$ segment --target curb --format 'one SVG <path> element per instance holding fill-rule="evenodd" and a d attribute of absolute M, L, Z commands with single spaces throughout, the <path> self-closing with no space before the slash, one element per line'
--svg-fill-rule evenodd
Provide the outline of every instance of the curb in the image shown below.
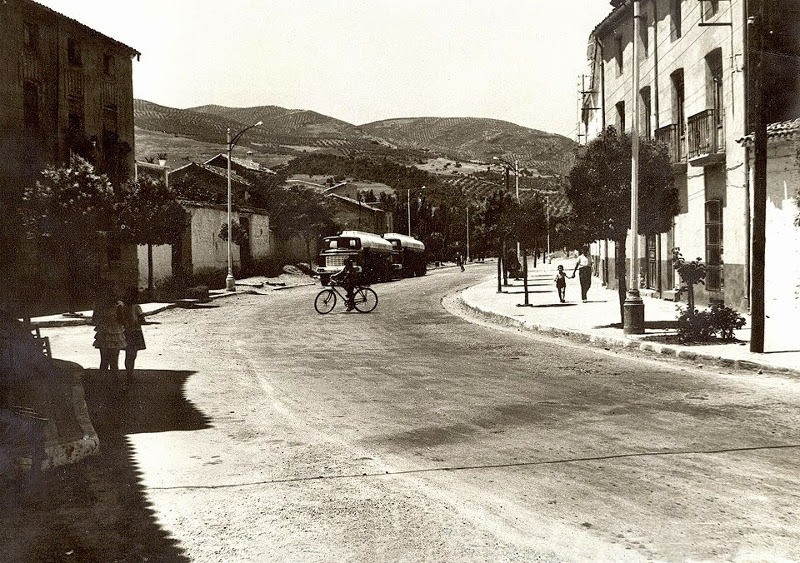
<path fill-rule="evenodd" d="M 702 361 L 713 362 L 726 367 L 758 372 L 763 371 L 786 374 L 800 375 L 800 370 L 770 365 L 750 360 L 740 360 L 722 357 L 718 355 L 698 353 L 685 348 L 634 339 L 625 336 L 614 337 L 595 335 L 571 329 L 563 329 L 534 323 L 510 317 L 506 315 L 489 310 L 465 299 L 463 290 L 457 293 L 457 299 L 474 314 L 489 322 L 503 326 L 553 335 L 560 335 L 578 338 L 586 342 L 600 346 L 609 347 L 631 348 L 655 354 L 675 357 L 691 361 Z"/>
<path fill-rule="evenodd" d="M 47 457 L 43 465 L 42 470 L 68 464 L 74 463 L 88 456 L 97 454 L 99 450 L 99 439 L 89 417 L 88 410 L 85 400 L 83 384 L 83 376 L 84 368 L 77 363 L 53 359 L 53 364 L 67 374 L 67 378 L 71 380 L 73 413 L 83 435 L 79 439 L 66 442 L 60 442 L 57 436 L 45 442 L 45 452 Z"/>

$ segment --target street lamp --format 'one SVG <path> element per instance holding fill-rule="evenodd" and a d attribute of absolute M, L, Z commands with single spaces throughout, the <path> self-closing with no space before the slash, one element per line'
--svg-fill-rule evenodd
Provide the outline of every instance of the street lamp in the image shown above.
<path fill-rule="evenodd" d="M 632 63 L 633 93 L 632 123 L 631 132 L 632 157 L 631 190 L 631 221 L 630 228 L 632 244 L 631 251 L 630 277 L 627 289 L 627 295 L 623 307 L 623 331 L 627 334 L 645 334 L 645 307 L 639 291 L 638 213 L 639 163 L 639 138 L 638 134 L 639 122 L 639 89 L 640 73 L 638 57 L 640 31 L 640 0 L 633 0 L 633 22 L 634 26 Z"/>
<path fill-rule="evenodd" d="M 407 218 L 408 232 L 408 236 L 412 236 L 411 233 L 411 216 L 410 199 L 410 195 L 412 188 L 408 188 L 407 193 Z M 421 186 L 418 190 L 422 190 L 426 189 L 426 186 Z"/>
<path fill-rule="evenodd" d="M 235 291 L 235 279 L 233 275 L 232 262 L 232 251 L 231 242 L 233 237 L 231 215 L 232 217 L 232 200 L 231 177 L 231 165 L 232 149 L 246 131 L 255 127 L 262 125 L 262 120 L 238 132 L 232 139 L 230 127 L 226 129 L 227 152 L 227 249 L 227 259 L 228 271 L 226 279 L 226 290 L 231 292 Z"/>

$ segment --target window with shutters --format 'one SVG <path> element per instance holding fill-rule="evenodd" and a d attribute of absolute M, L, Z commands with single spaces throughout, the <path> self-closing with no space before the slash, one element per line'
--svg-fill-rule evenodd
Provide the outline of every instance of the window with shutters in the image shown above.
<path fill-rule="evenodd" d="M 710 200 L 706 202 L 706 215 L 705 219 L 706 239 L 706 267 L 707 267 L 705 284 L 707 291 L 721 291 L 723 288 L 723 245 L 722 200 Z"/>

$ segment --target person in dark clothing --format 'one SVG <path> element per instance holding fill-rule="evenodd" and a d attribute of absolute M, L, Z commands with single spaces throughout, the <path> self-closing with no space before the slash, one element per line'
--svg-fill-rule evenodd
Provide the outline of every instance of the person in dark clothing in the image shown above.
<path fill-rule="evenodd" d="M 332 275 L 331 279 L 346 290 L 346 310 L 351 312 L 354 308 L 354 290 L 358 283 L 358 278 L 361 268 L 356 266 L 352 258 L 347 258 L 344 262 L 344 267 L 338 272 Z"/>
<path fill-rule="evenodd" d="M 572 278 L 574 278 L 576 271 L 579 275 L 579 279 L 581 288 L 581 295 L 583 303 L 587 303 L 588 299 L 588 291 L 591 285 L 592 268 L 591 263 L 591 258 L 588 246 L 583 246 L 577 260 L 573 271 Z"/>

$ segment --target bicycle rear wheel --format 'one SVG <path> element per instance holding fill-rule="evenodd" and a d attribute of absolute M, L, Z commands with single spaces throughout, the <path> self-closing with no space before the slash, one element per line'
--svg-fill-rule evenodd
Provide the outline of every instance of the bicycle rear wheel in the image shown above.
<path fill-rule="evenodd" d="M 332 311 L 336 304 L 336 292 L 332 289 L 324 289 L 319 292 L 314 301 L 314 307 L 319 314 L 326 314 Z"/>
<path fill-rule="evenodd" d="M 369 313 L 377 307 L 378 299 L 377 294 L 371 288 L 361 287 L 355 291 L 353 300 L 355 309 L 363 313 Z"/>

